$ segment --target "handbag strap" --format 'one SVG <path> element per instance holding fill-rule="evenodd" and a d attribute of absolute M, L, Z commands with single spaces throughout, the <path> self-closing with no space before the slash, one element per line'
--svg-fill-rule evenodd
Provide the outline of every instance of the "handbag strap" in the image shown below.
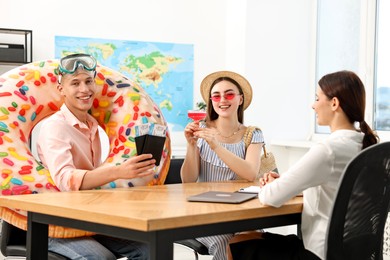
<path fill-rule="evenodd" d="M 251 142 L 253 134 L 253 131 L 257 130 L 255 129 L 262 130 L 258 127 L 254 126 L 248 126 L 245 133 L 244 132 L 244 136 L 245 150 L 246 150 Z M 267 158 L 267 154 L 265 146 L 265 142 L 264 145 L 262 147 L 264 153 L 264 157 Z"/>

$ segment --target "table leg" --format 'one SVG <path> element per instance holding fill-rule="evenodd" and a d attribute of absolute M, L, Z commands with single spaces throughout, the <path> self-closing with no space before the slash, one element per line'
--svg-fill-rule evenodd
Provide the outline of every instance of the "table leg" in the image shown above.
<path fill-rule="evenodd" d="M 33 213 L 28 212 L 28 220 L 27 243 L 27 260 L 48 260 L 48 225 L 39 223 L 33 221 Z"/>
<path fill-rule="evenodd" d="M 173 260 L 174 244 L 168 237 L 169 232 L 156 232 L 154 235 L 152 240 L 149 245 L 150 247 L 150 259 L 153 260 Z"/>

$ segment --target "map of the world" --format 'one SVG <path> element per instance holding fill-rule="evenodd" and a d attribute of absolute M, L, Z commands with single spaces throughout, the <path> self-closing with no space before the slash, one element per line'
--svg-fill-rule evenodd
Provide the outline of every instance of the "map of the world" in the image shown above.
<path fill-rule="evenodd" d="M 188 122 L 187 111 L 193 108 L 193 44 L 187 44 L 165 43 L 117 40 L 87 38 L 60 36 L 55 36 L 55 58 L 58 59 L 72 53 L 87 53 L 93 55 L 100 64 L 109 67 L 122 73 L 143 87 L 154 101 L 160 108 L 172 131 L 182 131 Z"/>

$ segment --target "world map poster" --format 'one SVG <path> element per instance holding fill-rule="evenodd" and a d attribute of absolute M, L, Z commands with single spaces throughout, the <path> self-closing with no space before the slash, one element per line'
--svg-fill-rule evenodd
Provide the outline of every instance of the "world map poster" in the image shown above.
<path fill-rule="evenodd" d="M 160 108 L 164 116 L 167 121 L 171 131 L 183 131 L 186 125 L 190 121 L 187 117 L 187 110 L 192 109 L 193 105 L 194 52 L 192 44 L 184 44 L 117 40 L 75 37 L 61 36 L 55 36 L 55 58 L 58 59 L 72 53 L 87 53 L 92 55 L 97 59 L 98 63 L 120 72 L 141 86 L 149 95 Z"/>

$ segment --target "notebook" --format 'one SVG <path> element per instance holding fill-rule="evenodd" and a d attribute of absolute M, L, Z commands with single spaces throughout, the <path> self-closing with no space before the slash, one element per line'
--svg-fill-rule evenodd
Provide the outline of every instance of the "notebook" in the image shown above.
<path fill-rule="evenodd" d="M 257 197 L 257 194 L 249 193 L 229 192 L 213 191 L 210 191 L 206 192 L 191 196 L 187 198 L 188 201 L 193 202 L 212 202 L 223 203 L 238 204 Z"/>
<path fill-rule="evenodd" d="M 258 186 L 250 186 L 242 188 L 239 189 L 238 192 L 245 193 L 253 193 L 257 194 L 259 193 L 261 189 L 260 186 L 256 185 Z"/>

